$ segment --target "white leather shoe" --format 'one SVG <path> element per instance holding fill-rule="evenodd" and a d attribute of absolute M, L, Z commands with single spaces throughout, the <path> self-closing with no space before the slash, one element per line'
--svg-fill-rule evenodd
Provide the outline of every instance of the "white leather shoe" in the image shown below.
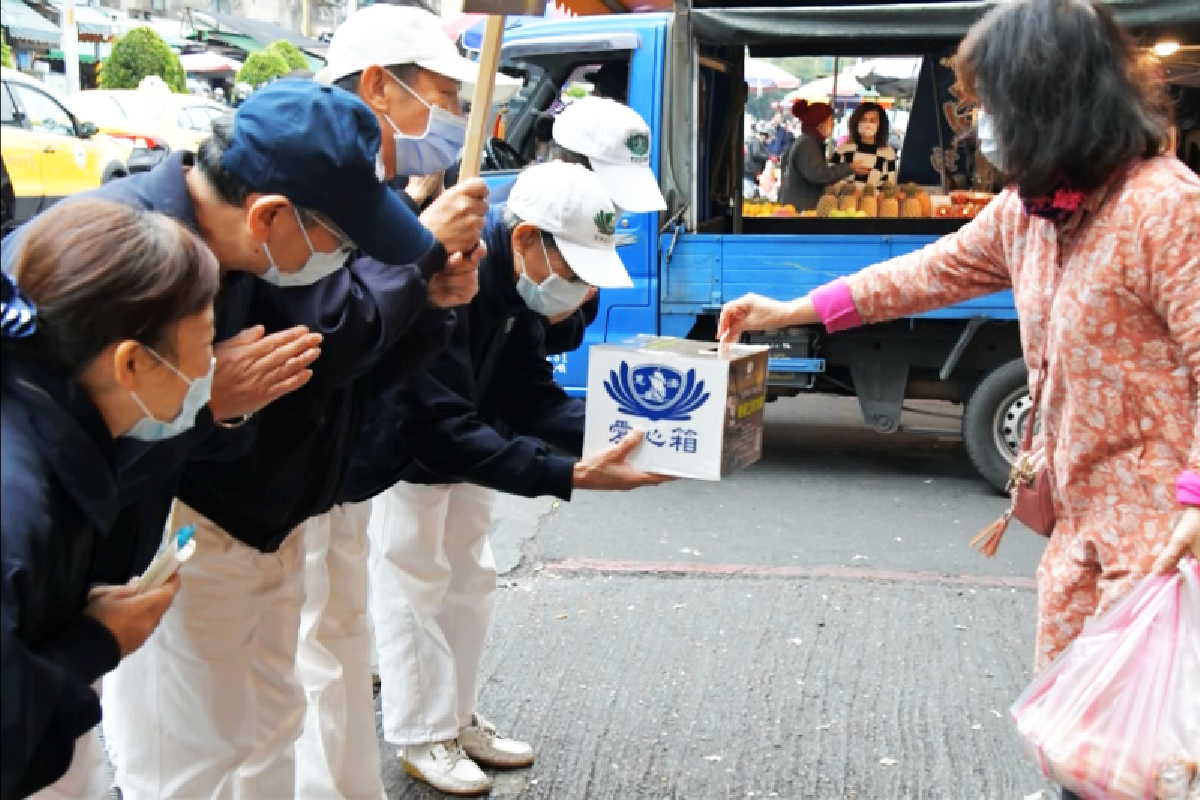
<path fill-rule="evenodd" d="M 476 796 L 488 793 L 491 788 L 491 780 L 465 752 L 456 739 L 443 742 L 410 746 L 400 748 L 399 757 L 403 769 L 412 777 L 424 782 L 444 793 L 459 796 Z"/>
<path fill-rule="evenodd" d="M 534 760 L 534 753 L 530 744 L 500 736 L 494 725 L 475 713 L 470 724 L 459 731 L 459 741 L 464 751 L 476 762 L 495 768 L 518 768 L 530 766 Z"/>

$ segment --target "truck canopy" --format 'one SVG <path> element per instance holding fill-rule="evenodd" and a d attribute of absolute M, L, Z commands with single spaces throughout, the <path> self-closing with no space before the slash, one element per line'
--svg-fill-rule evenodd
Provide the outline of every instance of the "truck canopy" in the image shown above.
<path fill-rule="evenodd" d="M 953 45 L 964 36 L 972 24 L 997 3 L 991 2 L 858 3 L 851 5 L 834 5 L 774 0 L 756 0 L 752 3 L 694 1 L 690 9 L 676 8 L 690 13 L 695 37 L 700 43 L 749 46 L 753 55 L 790 55 L 802 50 L 833 55 L 881 55 Z M 1167 33 L 1191 41 L 1200 41 L 1200 3 L 1195 0 L 1108 0 L 1120 23 L 1138 34 Z"/>

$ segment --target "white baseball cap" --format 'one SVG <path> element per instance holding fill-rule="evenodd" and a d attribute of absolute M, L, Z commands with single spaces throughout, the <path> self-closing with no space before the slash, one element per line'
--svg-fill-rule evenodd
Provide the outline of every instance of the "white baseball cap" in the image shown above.
<path fill-rule="evenodd" d="M 668 208 L 650 165 L 651 134 L 649 126 L 637 112 L 625 105 L 606 98 L 586 97 L 574 101 L 557 115 L 552 130 L 552 140 L 566 149 L 587 156 L 595 173 L 599 176 L 614 203 L 622 209 L 634 212 L 660 211 Z"/>
<path fill-rule="evenodd" d="M 634 285 L 617 253 L 615 230 L 618 214 L 598 176 L 581 165 L 561 162 L 548 162 L 531 167 L 521 172 L 514 183 L 507 201 L 507 208 L 520 219 L 553 236 L 557 247 L 572 271 L 585 282 L 597 288 L 628 288 Z"/>
<path fill-rule="evenodd" d="M 442 20 L 432 13 L 416 7 L 376 4 L 356 10 L 334 32 L 326 56 L 326 66 L 316 73 L 316 80 L 327 85 L 372 66 L 383 67 L 412 64 L 461 83 L 460 99 L 470 100 L 473 88 L 480 78 L 478 64 L 462 57 L 444 30 Z M 522 87 L 520 80 L 498 73 L 494 83 L 493 103 L 498 105 L 506 102 Z"/>

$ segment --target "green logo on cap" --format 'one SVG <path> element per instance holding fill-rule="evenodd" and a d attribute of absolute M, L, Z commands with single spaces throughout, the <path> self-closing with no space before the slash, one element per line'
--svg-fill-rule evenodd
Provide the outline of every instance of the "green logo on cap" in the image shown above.
<path fill-rule="evenodd" d="M 615 229 L 616 217 L 614 213 L 601 210 L 594 216 L 594 221 L 599 232 L 607 237 L 615 234 Z"/>
<path fill-rule="evenodd" d="M 625 140 L 625 144 L 633 156 L 645 156 L 649 153 L 650 147 L 650 142 L 649 135 L 645 133 L 633 133 Z"/>

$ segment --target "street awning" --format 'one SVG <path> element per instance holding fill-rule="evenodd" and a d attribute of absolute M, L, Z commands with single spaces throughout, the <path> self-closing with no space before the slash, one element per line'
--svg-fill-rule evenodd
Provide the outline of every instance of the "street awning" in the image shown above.
<path fill-rule="evenodd" d="M 93 47 L 100 47 L 100 59 L 102 60 L 108 57 L 111 53 L 111 44 L 99 44 L 96 45 L 81 47 L 78 56 L 79 63 L 93 63 L 96 59 Z M 57 49 L 52 49 L 46 53 L 47 60 L 56 61 L 60 61 L 64 60 L 63 52 Z"/>
<path fill-rule="evenodd" d="M 101 37 L 107 40 L 112 39 L 119 35 L 120 28 L 114 18 L 110 17 L 100 9 L 82 5 L 78 5 L 74 7 L 78 32 L 81 35 Z"/>
<path fill-rule="evenodd" d="M 9 39 L 45 46 L 58 46 L 61 36 L 60 29 L 20 0 L 0 0 L 0 24 L 5 30 Z"/>
<path fill-rule="evenodd" d="M 309 38 L 274 23 L 258 20 L 245 19 L 222 13 L 192 9 L 189 13 L 192 23 L 192 27 L 198 31 L 207 29 L 207 36 L 227 41 L 231 35 L 243 37 L 242 41 L 248 45 L 251 41 L 258 45 L 254 48 L 243 48 L 250 52 L 261 49 L 276 41 L 281 40 L 289 42 L 310 55 L 324 53 L 327 49 L 327 45 L 317 40 Z M 318 67 L 324 63 L 319 61 L 314 65 Z"/>

